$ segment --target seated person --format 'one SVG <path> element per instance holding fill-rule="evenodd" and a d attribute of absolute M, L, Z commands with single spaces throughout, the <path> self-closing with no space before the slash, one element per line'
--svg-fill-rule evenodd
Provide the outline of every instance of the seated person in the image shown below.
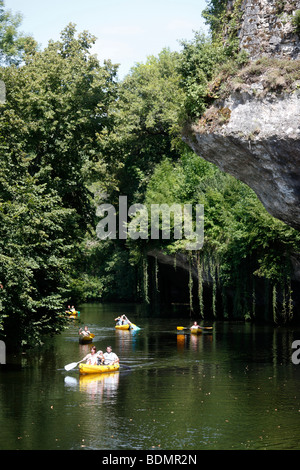
<path fill-rule="evenodd" d="M 88 355 L 86 355 L 82 361 L 86 360 L 86 364 L 93 365 L 97 365 L 97 358 L 96 347 L 94 346 L 92 346 L 91 351 Z"/>
<path fill-rule="evenodd" d="M 192 330 L 194 330 L 195 328 L 195 330 L 199 328 L 199 326 L 197 322 L 195 320 L 194 324 L 189 328 Z"/>
<path fill-rule="evenodd" d="M 101 351 L 98 351 L 97 356 L 97 365 L 103 365 L 105 361 L 104 354 L 103 356 L 103 351 L 99 350 Z"/>
<path fill-rule="evenodd" d="M 125 314 L 123 314 L 121 318 L 121 322 L 123 322 L 120 324 L 125 325 L 130 324 L 130 322 L 128 318 L 127 318 Z"/>
<path fill-rule="evenodd" d="M 106 352 L 104 353 L 104 357 L 105 361 L 104 364 L 107 365 L 112 365 L 118 363 L 119 363 L 119 359 L 117 355 L 113 352 L 111 346 L 109 346 L 106 348 Z"/>
<path fill-rule="evenodd" d="M 83 331 L 82 328 L 80 328 L 79 333 L 79 335 L 85 336 L 89 336 L 91 334 L 90 331 L 89 331 L 87 326 L 85 326 Z"/>

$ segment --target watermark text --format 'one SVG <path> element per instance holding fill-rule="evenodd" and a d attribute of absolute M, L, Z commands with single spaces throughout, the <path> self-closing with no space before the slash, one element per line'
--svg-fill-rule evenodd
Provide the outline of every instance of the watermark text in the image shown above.
<path fill-rule="evenodd" d="M 143 204 L 133 204 L 128 209 L 127 202 L 127 196 L 120 196 L 118 212 L 114 206 L 110 204 L 102 204 L 97 209 L 96 215 L 103 218 L 97 225 L 96 232 L 99 239 L 125 239 L 130 238 L 134 240 L 141 239 L 147 240 L 149 239 L 156 240 L 160 239 L 165 240 L 169 240 L 173 237 L 174 241 L 182 239 L 188 240 L 184 248 L 188 250 L 198 250 L 202 248 L 204 239 L 204 206 L 201 204 L 174 204 L 170 206 L 167 204 L 153 204 L 149 207 Z"/>
<path fill-rule="evenodd" d="M 296 349 L 295 350 L 292 355 L 292 360 L 293 364 L 297 365 L 300 364 L 300 340 L 294 340 L 292 344 L 292 349 Z"/>
<path fill-rule="evenodd" d="M 6 364 L 6 347 L 5 342 L 0 340 L 0 364 Z"/>

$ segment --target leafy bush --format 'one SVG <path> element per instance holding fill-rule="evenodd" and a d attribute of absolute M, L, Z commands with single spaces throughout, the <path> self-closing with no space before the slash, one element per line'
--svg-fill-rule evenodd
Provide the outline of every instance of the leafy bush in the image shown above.
<path fill-rule="evenodd" d="M 214 43 L 208 38 L 201 34 L 196 33 L 193 41 L 189 42 L 182 42 L 183 49 L 180 58 L 178 69 L 181 76 L 181 86 L 185 93 L 185 116 L 183 116 L 183 120 L 188 117 L 194 119 L 202 115 L 207 106 L 213 101 L 209 91 L 209 84 L 219 69 L 221 64 L 227 63 L 231 57 L 232 50 L 220 44 Z"/>

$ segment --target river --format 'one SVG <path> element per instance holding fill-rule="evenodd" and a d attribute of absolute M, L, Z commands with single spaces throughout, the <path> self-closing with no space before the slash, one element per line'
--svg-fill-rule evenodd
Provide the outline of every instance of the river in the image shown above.
<path fill-rule="evenodd" d="M 276 328 L 233 322 L 213 322 L 213 334 L 192 335 L 177 333 L 177 326 L 189 326 L 190 320 L 151 317 L 143 315 L 141 306 L 86 304 L 80 307 L 80 319 L 69 323 L 70 327 L 59 336 L 47 340 L 44 345 L 19 357 L 10 357 L 0 370 L 0 450 L 7 450 L 187 450 L 295 450 L 300 448 L 300 366 L 292 363 L 292 341 L 300 339 L 300 328 Z M 95 335 L 93 344 L 104 351 L 109 344 L 120 358 L 121 370 L 113 374 L 79 377 L 78 369 L 65 372 L 64 365 L 82 359 L 89 351 L 91 345 L 79 345 L 78 328 L 86 324 Z M 137 331 L 115 331 L 114 318 L 122 312 L 141 328 Z"/>

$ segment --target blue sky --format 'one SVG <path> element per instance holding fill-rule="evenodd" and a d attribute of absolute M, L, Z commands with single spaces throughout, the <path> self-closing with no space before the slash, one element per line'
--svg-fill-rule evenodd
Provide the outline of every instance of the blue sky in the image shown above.
<path fill-rule="evenodd" d="M 119 74 L 121 79 L 136 62 L 145 62 L 149 55 L 157 55 L 165 47 L 169 47 L 172 51 L 181 49 L 179 41 L 192 39 L 195 31 L 208 32 L 201 14 L 206 5 L 206 0 L 52 0 L 48 2 L 42 2 L 38 0 L 5 0 L 5 8 L 10 10 L 14 13 L 19 12 L 24 16 L 21 29 L 24 33 L 32 34 L 37 42 L 43 47 L 47 46 L 49 39 L 57 40 L 62 30 L 69 22 L 76 23 L 78 32 L 86 30 L 98 38 L 92 53 L 97 54 L 101 62 L 105 59 L 111 59 L 113 63 L 120 63 Z"/>

